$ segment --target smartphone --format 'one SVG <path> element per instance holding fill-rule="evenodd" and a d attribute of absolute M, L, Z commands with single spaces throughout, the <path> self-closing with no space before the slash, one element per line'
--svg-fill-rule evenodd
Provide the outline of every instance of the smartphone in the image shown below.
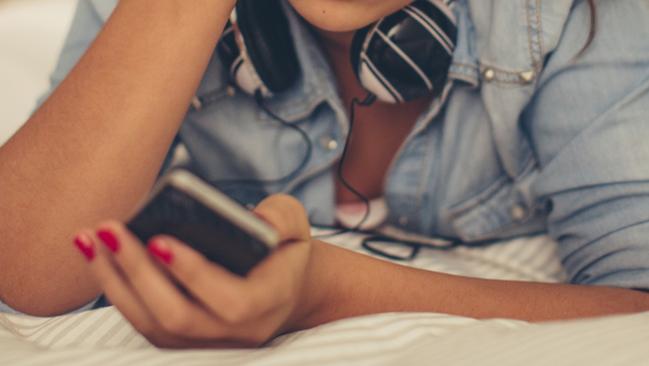
<path fill-rule="evenodd" d="M 171 235 L 190 246 L 212 261 L 241 276 L 245 276 L 252 268 L 271 253 L 279 244 L 279 235 L 271 226 L 244 207 L 196 175 L 185 169 L 175 169 L 161 179 L 152 192 L 150 197 L 132 220 L 126 225 L 144 244 L 154 236 L 160 234 Z"/>

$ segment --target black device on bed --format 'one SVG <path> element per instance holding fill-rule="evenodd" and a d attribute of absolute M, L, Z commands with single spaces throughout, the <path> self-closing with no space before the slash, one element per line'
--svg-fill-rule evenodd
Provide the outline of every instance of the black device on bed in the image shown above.
<path fill-rule="evenodd" d="M 161 234 L 174 236 L 201 253 L 210 260 L 223 266 L 235 274 L 245 276 L 253 267 L 267 256 L 279 243 L 279 236 L 272 227 L 235 201 L 187 170 L 179 169 L 173 171 L 161 180 L 144 206 L 139 212 L 126 226 L 144 243 L 148 242 L 153 236 Z"/>

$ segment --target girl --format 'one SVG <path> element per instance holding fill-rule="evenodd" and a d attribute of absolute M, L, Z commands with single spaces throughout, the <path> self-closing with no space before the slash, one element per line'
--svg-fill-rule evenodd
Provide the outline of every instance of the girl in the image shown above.
<path fill-rule="evenodd" d="M 82 0 L 52 83 L 57 88 L 25 125 L 0 151 L 0 246 L 0 296 L 4 309 L 39 315 L 61 314 L 76 309 L 103 293 L 154 345 L 173 347 L 208 347 L 261 344 L 278 334 L 356 315 L 395 311 L 443 312 L 478 318 L 503 317 L 540 321 L 649 310 L 649 214 L 649 116 L 649 7 L 645 1 L 423 0 L 305 0 L 273 1 L 270 10 L 255 13 L 255 3 L 248 2 L 248 21 L 275 43 L 257 45 L 257 49 L 280 56 L 253 65 L 260 74 L 239 78 L 240 89 L 232 89 L 226 58 L 214 51 L 236 0 Z M 264 187 L 268 193 L 287 192 L 261 200 L 255 211 L 278 229 L 285 244 L 244 278 L 234 276 L 171 237 L 156 237 L 145 249 L 122 224 L 151 187 L 176 136 L 186 146 L 193 166 L 211 180 L 242 179 L 272 180 L 290 173 L 305 154 L 305 141 L 286 125 L 300 126 L 312 145 L 312 158 L 290 180 Z M 348 211 L 359 201 L 352 187 L 365 197 L 386 200 L 386 222 L 404 231 L 477 242 L 545 231 L 556 240 L 570 284 L 545 284 L 475 279 L 401 267 L 337 248 L 309 236 L 309 223 L 334 224 L 337 210 Z M 431 78 L 423 95 L 401 87 L 414 79 L 405 72 L 382 76 L 372 65 L 373 45 L 397 53 L 419 77 Z M 398 40 L 408 40 L 410 27 L 388 27 L 410 17 L 438 43 L 417 49 L 399 49 Z M 370 90 L 380 100 L 357 111 L 353 130 L 346 106 Z M 278 92 L 256 86 L 257 99 L 243 91 L 256 76 L 280 87 Z M 347 135 L 352 134 L 342 169 L 346 181 L 335 178 Z M 272 8 L 286 18 L 286 39 L 282 35 Z M 235 43 L 252 36 L 240 28 Z M 423 65 L 417 63 L 420 52 L 431 57 Z M 258 198 L 246 193 L 240 199 L 256 203 Z M 190 294 L 178 291 L 176 281 Z"/>

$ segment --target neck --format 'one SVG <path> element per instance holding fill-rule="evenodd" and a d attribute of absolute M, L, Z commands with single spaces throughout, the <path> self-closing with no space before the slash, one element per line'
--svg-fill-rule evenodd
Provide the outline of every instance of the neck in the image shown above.
<path fill-rule="evenodd" d="M 358 98 L 362 99 L 367 93 L 362 87 L 356 77 L 350 59 L 350 52 L 352 41 L 354 36 L 354 32 L 333 32 L 317 29 L 320 40 L 321 46 L 336 76 L 340 95 L 346 103 L 350 102 L 353 98 Z"/>
<path fill-rule="evenodd" d="M 418 117 L 430 103 L 426 97 L 406 104 L 391 104 L 378 102 L 369 107 L 358 108 L 355 115 L 356 121 L 344 167 L 343 174 L 349 183 L 363 193 L 366 197 L 373 198 L 381 196 L 383 189 L 382 185 L 389 165 L 401 144 L 411 130 Z M 363 99 L 368 94 L 357 79 L 350 61 L 350 49 L 354 33 L 336 33 L 317 30 L 322 48 L 336 76 L 339 94 L 346 106 L 350 105 L 353 98 Z M 358 202 L 356 195 L 349 191 L 339 181 L 337 188 L 337 198 L 339 202 Z"/>
<path fill-rule="evenodd" d="M 316 32 L 319 36 L 321 46 L 335 74 L 337 80 L 339 92 L 344 102 L 349 104 L 354 97 L 362 100 L 366 97 L 367 93 L 358 80 L 352 67 L 350 58 L 351 46 L 355 32 L 334 32 L 318 29 L 316 27 Z M 391 109 L 402 110 L 405 105 L 408 109 L 414 106 L 427 106 L 430 101 L 429 98 L 424 97 L 404 104 L 397 105 L 382 103 L 375 103 L 382 106 L 382 110 L 386 108 Z"/>
<path fill-rule="evenodd" d="M 348 52 L 351 47 L 352 41 L 354 36 L 354 32 L 334 32 L 320 29 L 316 29 L 316 30 L 320 37 L 322 44 L 326 49 L 338 52 Z"/>

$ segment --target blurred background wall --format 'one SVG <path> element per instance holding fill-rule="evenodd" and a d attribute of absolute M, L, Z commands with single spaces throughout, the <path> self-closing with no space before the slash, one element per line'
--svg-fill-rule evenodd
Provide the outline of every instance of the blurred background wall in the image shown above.
<path fill-rule="evenodd" d="M 0 146 L 22 125 L 32 112 L 38 96 L 47 90 L 49 73 L 53 69 L 71 20 L 77 0 L 0 0 Z"/>

